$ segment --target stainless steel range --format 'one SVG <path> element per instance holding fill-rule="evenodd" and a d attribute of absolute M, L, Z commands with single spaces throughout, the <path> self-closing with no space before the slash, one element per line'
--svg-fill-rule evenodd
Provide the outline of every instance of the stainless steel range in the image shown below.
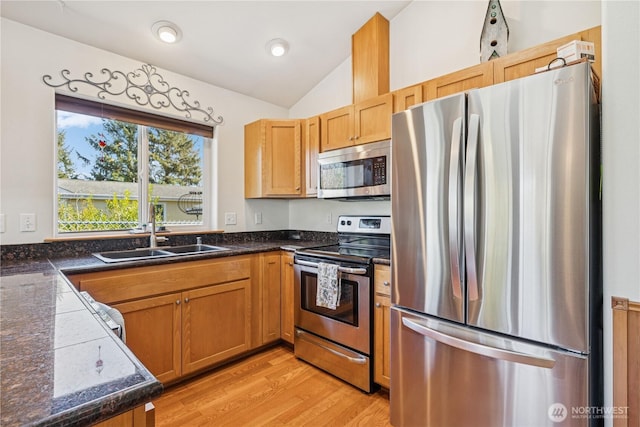
<path fill-rule="evenodd" d="M 373 258 L 390 258 L 390 235 L 391 225 L 389 216 L 339 216 L 337 229 L 339 238 L 338 245 L 309 248 L 296 251 L 294 268 L 295 274 L 295 329 L 294 347 L 296 356 L 342 379 L 367 392 L 372 391 L 372 347 Z M 327 304 L 327 295 L 333 296 L 333 301 Z"/>

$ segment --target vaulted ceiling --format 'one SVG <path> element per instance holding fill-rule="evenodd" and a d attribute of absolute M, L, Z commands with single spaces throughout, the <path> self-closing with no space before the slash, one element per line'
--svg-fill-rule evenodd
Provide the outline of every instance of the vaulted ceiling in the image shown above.
<path fill-rule="evenodd" d="M 5 18 L 137 60 L 287 108 L 292 106 L 336 67 L 351 55 L 351 36 L 378 11 L 390 20 L 411 1 L 203 1 L 79 1 L 64 0 L 30 1 L 1 0 L 0 15 Z M 181 41 L 171 45 L 160 42 L 152 33 L 151 28 L 154 22 L 168 20 L 178 25 L 182 32 Z M 277 58 L 268 54 L 266 47 L 268 40 L 282 38 L 288 41 L 290 48 L 287 55 Z"/>

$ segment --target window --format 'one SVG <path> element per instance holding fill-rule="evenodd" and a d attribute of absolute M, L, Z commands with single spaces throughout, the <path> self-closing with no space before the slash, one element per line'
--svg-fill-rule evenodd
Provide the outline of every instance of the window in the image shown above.
<path fill-rule="evenodd" d="M 211 127 L 56 94 L 57 134 L 57 232 L 62 233 L 129 230 L 137 228 L 144 229 L 148 221 L 149 203 L 156 205 L 156 225 L 169 228 L 196 229 L 208 226 L 208 218 L 206 194 L 210 194 L 210 154 L 213 131 Z"/>

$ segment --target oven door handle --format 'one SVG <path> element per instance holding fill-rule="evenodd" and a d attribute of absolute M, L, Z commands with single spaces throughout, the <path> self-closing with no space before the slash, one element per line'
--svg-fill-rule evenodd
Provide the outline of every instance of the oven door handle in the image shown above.
<path fill-rule="evenodd" d="M 363 275 L 367 274 L 367 268 L 352 268 L 339 266 L 338 269 L 341 272 L 350 274 Z M 296 260 L 295 263 L 300 265 L 314 268 L 318 268 L 318 263 L 311 262 L 302 260 Z"/>
<path fill-rule="evenodd" d="M 367 364 L 367 359 L 363 356 L 356 357 L 352 357 L 333 349 L 316 340 L 311 340 L 307 338 L 308 334 L 306 332 L 296 329 L 296 335 L 301 339 L 303 339 L 308 342 L 330 352 L 335 355 L 343 358 L 348 360 L 349 362 L 357 364 Z"/>

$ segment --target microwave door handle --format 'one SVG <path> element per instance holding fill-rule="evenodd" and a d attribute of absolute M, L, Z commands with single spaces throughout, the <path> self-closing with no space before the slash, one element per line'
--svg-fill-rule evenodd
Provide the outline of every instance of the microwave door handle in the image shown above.
<path fill-rule="evenodd" d="M 455 298 L 462 299 L 462 290 L 461 279 L 462 261 L 460 255 L 460 232 L 461 228 L 460 215 L 461 202 L 460 187 L 460 176 L 462 136 L 462 117 L 458 117 L 453 124 L 451 144 L 449 176 L 448 208 L 449 210 L 449 237 L 450 259 L 452 292 Z"/>
<path fill-rule="evenodd" d="M 465 166 L 464 191 L 465 193 L 463 205 L 464 215 L 465 255 L 466 260 L 468 283 L 468 297 L 469 301 L 475 301 L 479 299 L 479 292 L 476 250 L 476 213 L 477 207 L 476 198 L 478 152 L 479 128 L 479 115 L 475 114 L 471 114 L 469 120 L 469 127 L 467 139 L 467 160 Z"/>

